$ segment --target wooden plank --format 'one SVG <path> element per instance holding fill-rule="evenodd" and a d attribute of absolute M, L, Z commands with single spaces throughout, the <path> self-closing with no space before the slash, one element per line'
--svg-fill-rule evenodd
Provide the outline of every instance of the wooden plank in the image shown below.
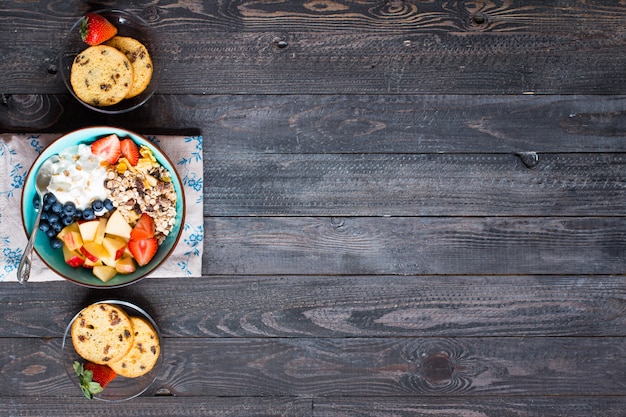
<path fill-rule="evenodd" d="M 320 417 L 353 416 L 369 416 L 392 415 L 400 417 L 409 416 L 440 416 L 442 412 L 451 417 L 460 417 L 478 413 L 482 416 L 491 417 L 502 416 L 505 411 L 520 417 L 586 417 L 590 415 L 601 415 L 609 417 L 623 416 L 624 397 L 599 398 L 595 397 L 551 397 L 456 399 L 443 397 L 411 399 L 399 398 L 335 398 L 327 402 L 325 398 L 315 399 L 315 410 L 313 414 L 303 405 L 312 401 L 306 399 L 258 398 L 234 397 L 230 398 L 218 397 L 208 397 L 197 399 L 192 397 L 148 398 L 140 398 L 118 405 L 99 402 L 86 403 L 80 399 L 70 398 L 51 399 L 38 397 L 34 403 L 21 403 L 15 399 L 5 399 L 9 404 L 0 404 L 0 412 L 4 415 L 17 415 L 25 417 L 55 417 L 59 415 L 70 417 L 83 417 L 86 409 L 90 410 L 95 414 L 115 411 L 115 415 L 122 417 L 149 413 L 150 416 L 197 416 L 199 411 L 205 416 L 303 416 L 312 415 Z"/>
<path fill-rule="evenodd" d="M 431 2 L 381 3 L 373 1 L 342 3 L 265 3 L 249 0 L 190 5 L 171 2 L 143 8 L 130 8 L 147 19 L 158 30 L 161 40 L 162 59 L 168 66 L 158 91 L 167 94 L 336 93 L 367 94 L 523 94 L 617 94 L 626 92 L 626 83 L 621 70 L 626 62 L 626 48 L 620 36 L 626 9 L 623 5 L 600 5 L 571 0 L 554 6 L 519 0 L 478 8 L 474 4 Z M 55 71 L 58 47 L 70 26 L 88 8 L 84 3 L 59 2 L 49 6 L 44 13 L 39 5 L 21 2 L 3 12 L 0 23 L 20 30 L 0 32 L 0 44 L 4 45 L 4 69 L 0 92 L 13 94 L 60 93 L 66 89 Z"/>
<path fill-rule="evenodd" d="M 377 416 L 412 417 L 418 416 L 423 417 L 431 416 L 462 417 L 470 416 L 493 417 L 511 416 L 520 417 L 584 417 L 595 416 L 618 417 L 623 416 L 626 400 L 624 396 L 608 397 L 592 397 L 584 396 L 568 397 L 552 396 L 515 397 L 496 396 L 492 397 L 468 398 L 435 397 L 403 398 L 374 397 L 370 398 L 316 398 L 314 402 L 315 417 L 364 417 Z"/>
<path fill-rule="evenodd" d="M 236 96 L 160 95 L 154 97 L 141 109 L 115 117 L 115 125 L 146 134 L 203 134 L 208 156 L 241 153 L 288 154 L 345 153 L 506 153 L 510 154 L 576 152 L 626 152 L 626 96 L 576 96 L 408 95 L 240 95 Z M 111 124 L 108 118 L 86 109 L 68 97 L 49 95 L 13 95 L 6 98 L 6 105 L 0 106 L 0 131 L 65 132 L 82 127 L 86 124 L 101 125 Z M 69 113 L 76 117 L 61 117 Z"/>
<path fill-rule="evenodd" d="M 622 276 L 330 276 L 212 276 L 195 279 L 147 279 L 126 288 L 109 291 L 105 294 L 63 282 L 35 283 L 26 290 L 17 283 L 3 283 L 0 307 L 0 338 L 60 338 L 72 316 L 87 304 L 107 298 L 129 300 L 150 312 L 159 324 L 165 337 L 215 338 L 380 337 L 516 337 L 527 336 L 626 337 L 626 316 L 622 313 L 626 295 L 626 279 Z"/>
<path fill-rule="evenodd" d="M 35 396 L 26 401 L 23 397 L 3 397 L 0 406 L 0 415 L 7 416 L 34 417 L 83 417 L 88 413 L 95 416 L 102 415 L 121 417 L 145 416 L 158 417 L 190 417 L 195 416 L 236 417 L 240 416 L 255 417 L 301 417 L 312 416 L 312 399 L 287 397 L 212 397 L 208 396 L 198 397 L 164 397 L 142 396 L 126 402 L 118 403 L 95 401 L 90 402 L 83 397 L 58 397 L 54 398 Z"/>
<path fill-rule="evenodd" d="M 262 215 L 403 216 L 558 216 L 589 215 L 603 216 L 622 215 L 626 210 L 626 172 L 623 168 L 626 154 L 542 154 L 528 166 L 520 156 L 504 154 L 431 154 L 409 155 L 405 154 L 263 155 L 213 155 L 205 146 L 205 215 L 215 216 Z"/>
<path fill-rule="evenodd" d="M 406 274 L 623 274 L 626 266 L 626 225 L 623 218 L 581 218 L 547 217 L 492 218 L 366 217 L 207 217 L 205 223 L 204 274 Z"/>
<path fill-rule="evenodd" d="M 109 415 L 113 412 L 120 417 L 147 415 L 158 417 L 182 417 L 204 415 L 202 416 L 231 417 L 243 416 L 294 417 L 310 416 L 321 417 L 363 417 L 389 415 L 400 417 L 434 416 L 464 417 L 475 414 L 486 417 L 500 417 L 508 414 L 518 417 L 587 417 L 591 415 L 600 415 L 608 417 L 622 417 L 626 401 L 623 396 L 600 397 L 583 396 L 579 397 L 556 396 L 508 397 L 496 396 L 492 397 L 460 398 L 442 396 L 413 398 L 395 397 L 325 397 L 312 399 L 283 397 L 173 397 L 142 397 L 121 404 L 97 402 L 87 402 L 80 398 L 60 398 L 36 397 L 29 402 L 19 398 L 4 398 L 0 406 L 0 414 L 9 416 L 34 417 L 84 417 L 86 409 L 94 415 Z"/>
<path fill-rule="evenodd" d="M 376 396 L 448 396 L 479 397 L 485 395 L 518 396 L 544 395 L 625 396 L 626 338 L 541 337 L 467 338 L 417 338 L 410 338 L 177 338 L 165 338 L 163 345 L 164 363 L 162 371 L 154 386 L 154 390 L 164 389 L 179 397 L 217 396 L 306 397 L 333 396 L 365 397 Z M 0 397 L 81 396 L 78 387 L 71 382 L 62 366 L 59 354 L 60 340 L 2 338 L 0 342 L 0 384 L 3 388 Z M 580 384 L 586 380 L 592 380 L 594 384 Z"/>

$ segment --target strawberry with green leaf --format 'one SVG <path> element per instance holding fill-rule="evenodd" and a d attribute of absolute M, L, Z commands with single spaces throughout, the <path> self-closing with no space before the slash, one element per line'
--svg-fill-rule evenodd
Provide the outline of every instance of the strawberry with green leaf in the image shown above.
<path fill-rule="evenodd" d="M 82 20 L 80 30 L 82 40 L 91 46 L 98 45 L 114 37 L 118 31 L 116 27 L 104 17 L 96 13 L 88 13 Z"/>
<path fill-rule="evenodd" d="M 93 399 L 93 396 L 103 391 L 103 390 L 117 375 L 111 368 L 105 365 L 100 365 L 90 362 L 86 362 L 84 366 L 80 362 L 76 361 L 73 364 L 74 371 L 78 377 L 81 389 L 84 395 L 89 399 Z"/>

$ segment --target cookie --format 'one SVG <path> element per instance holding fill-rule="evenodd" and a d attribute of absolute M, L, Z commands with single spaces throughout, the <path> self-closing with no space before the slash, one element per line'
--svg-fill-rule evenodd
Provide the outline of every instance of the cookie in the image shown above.
<path fill-rule="evenodd" d="M 80 100 L 95 106 L 110 106 L 118 103 L 126 97 L 132 88 L 133 78 L 133 68 L 126 55 L 115 48 L 105 45 L 99 45 L 87 48 L 76 56 L 72 65 L 70 76 L 70 82 L 75 93 Z"/>
<path fill-rule="evenodd" d="M 106 364 L 121 359 L 132 349 L 134 339 L 133 326 L 131 321 L 127 314 L 119 307 L 104 303 L 97 303 L 84 308 L 77 316 L 72 324 L 71 331 L 71 339 L 75 350 L 83 359 L 99 364 Z"/>
<path fill-rule="evenodd" d="M 132 88 L 125 98 L 131 98 L 143 92 L 147 87 L 151 80 L 153 72 L 153 64 L 149 53 L 146 47 L 139 41 L 131 37 L 115 36 L 104 44 L 115 48 L 124 53 L 129 60 L 133 68 L 134 75 Z"/>
<path fill-rule="evenodd" d="M 129 317 L 133 326 L 133 333 L 134 341 L 131 350 L 123 357 L 119 360 L 108 364 L 110 368 L 118 374 L 125 377 L 134 378 L 141 376 L 149 372 L 153 368 L 157 361 L 160 354 L 160 345 L 158 336 L 155 330 L 145 319 L 138 317 Z"/>

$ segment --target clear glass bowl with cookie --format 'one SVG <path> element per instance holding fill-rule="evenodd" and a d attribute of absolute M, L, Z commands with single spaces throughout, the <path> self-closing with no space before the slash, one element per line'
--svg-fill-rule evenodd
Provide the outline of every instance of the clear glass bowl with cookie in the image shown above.
<path fill-rule="evenodd" d="M 63 339 L 61 354 L 61 360 L 69 377 L 76 387 L 77 392 L 81 392 L 86 398 L 107 401 L 126 401 L 147 392 L 158 376 L 163 360 L 162 338 L 159 328 L 153 318 L 143 309 L 127 301 L 115 300 L 105 300 L 88 305 L 75 315 L 66 328 Z"/>
<path fill-rule="evenodd" d="M 69 92 L 85 106 L 95 111 L 108 114 L 120 114 L 136 109 L 145 103 L 154 93 L 158 85 L 163 64 L 159 51 L 159 44 L 156 32 L 141 17 L 126 11 L 111 9 L 104 9 L 82 15 L 72 26 L 64 40 L 60 57 L 60 73 Z"/>

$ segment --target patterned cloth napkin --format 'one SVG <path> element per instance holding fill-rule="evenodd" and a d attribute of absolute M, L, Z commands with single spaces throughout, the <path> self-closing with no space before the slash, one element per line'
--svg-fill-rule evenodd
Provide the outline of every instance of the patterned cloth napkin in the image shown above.
<path fill-rule="evenodd" d="M 175 166 L 183 184 L 186 202 L 185 224 L 177 246 L 166 262 L 149 277 L 197 277 L 201 275 L 203 244 L 203 173 L 202 152 L 203 138 L 199 136 L 145 136 L 167 155 Z M 42 150 L 61 134 L 30 135 L 26 134 L 0 134 L 0 282 L 17 282 L 16 274 L 23 250 L 28 240 L 23 227 L 21 217 L 21 198 L 22 190 L 29 168 Z M 47 268 L 45 264 L 34 253 L 30 281 L 39 281 L 62 280 L 63 278 Z"/>

